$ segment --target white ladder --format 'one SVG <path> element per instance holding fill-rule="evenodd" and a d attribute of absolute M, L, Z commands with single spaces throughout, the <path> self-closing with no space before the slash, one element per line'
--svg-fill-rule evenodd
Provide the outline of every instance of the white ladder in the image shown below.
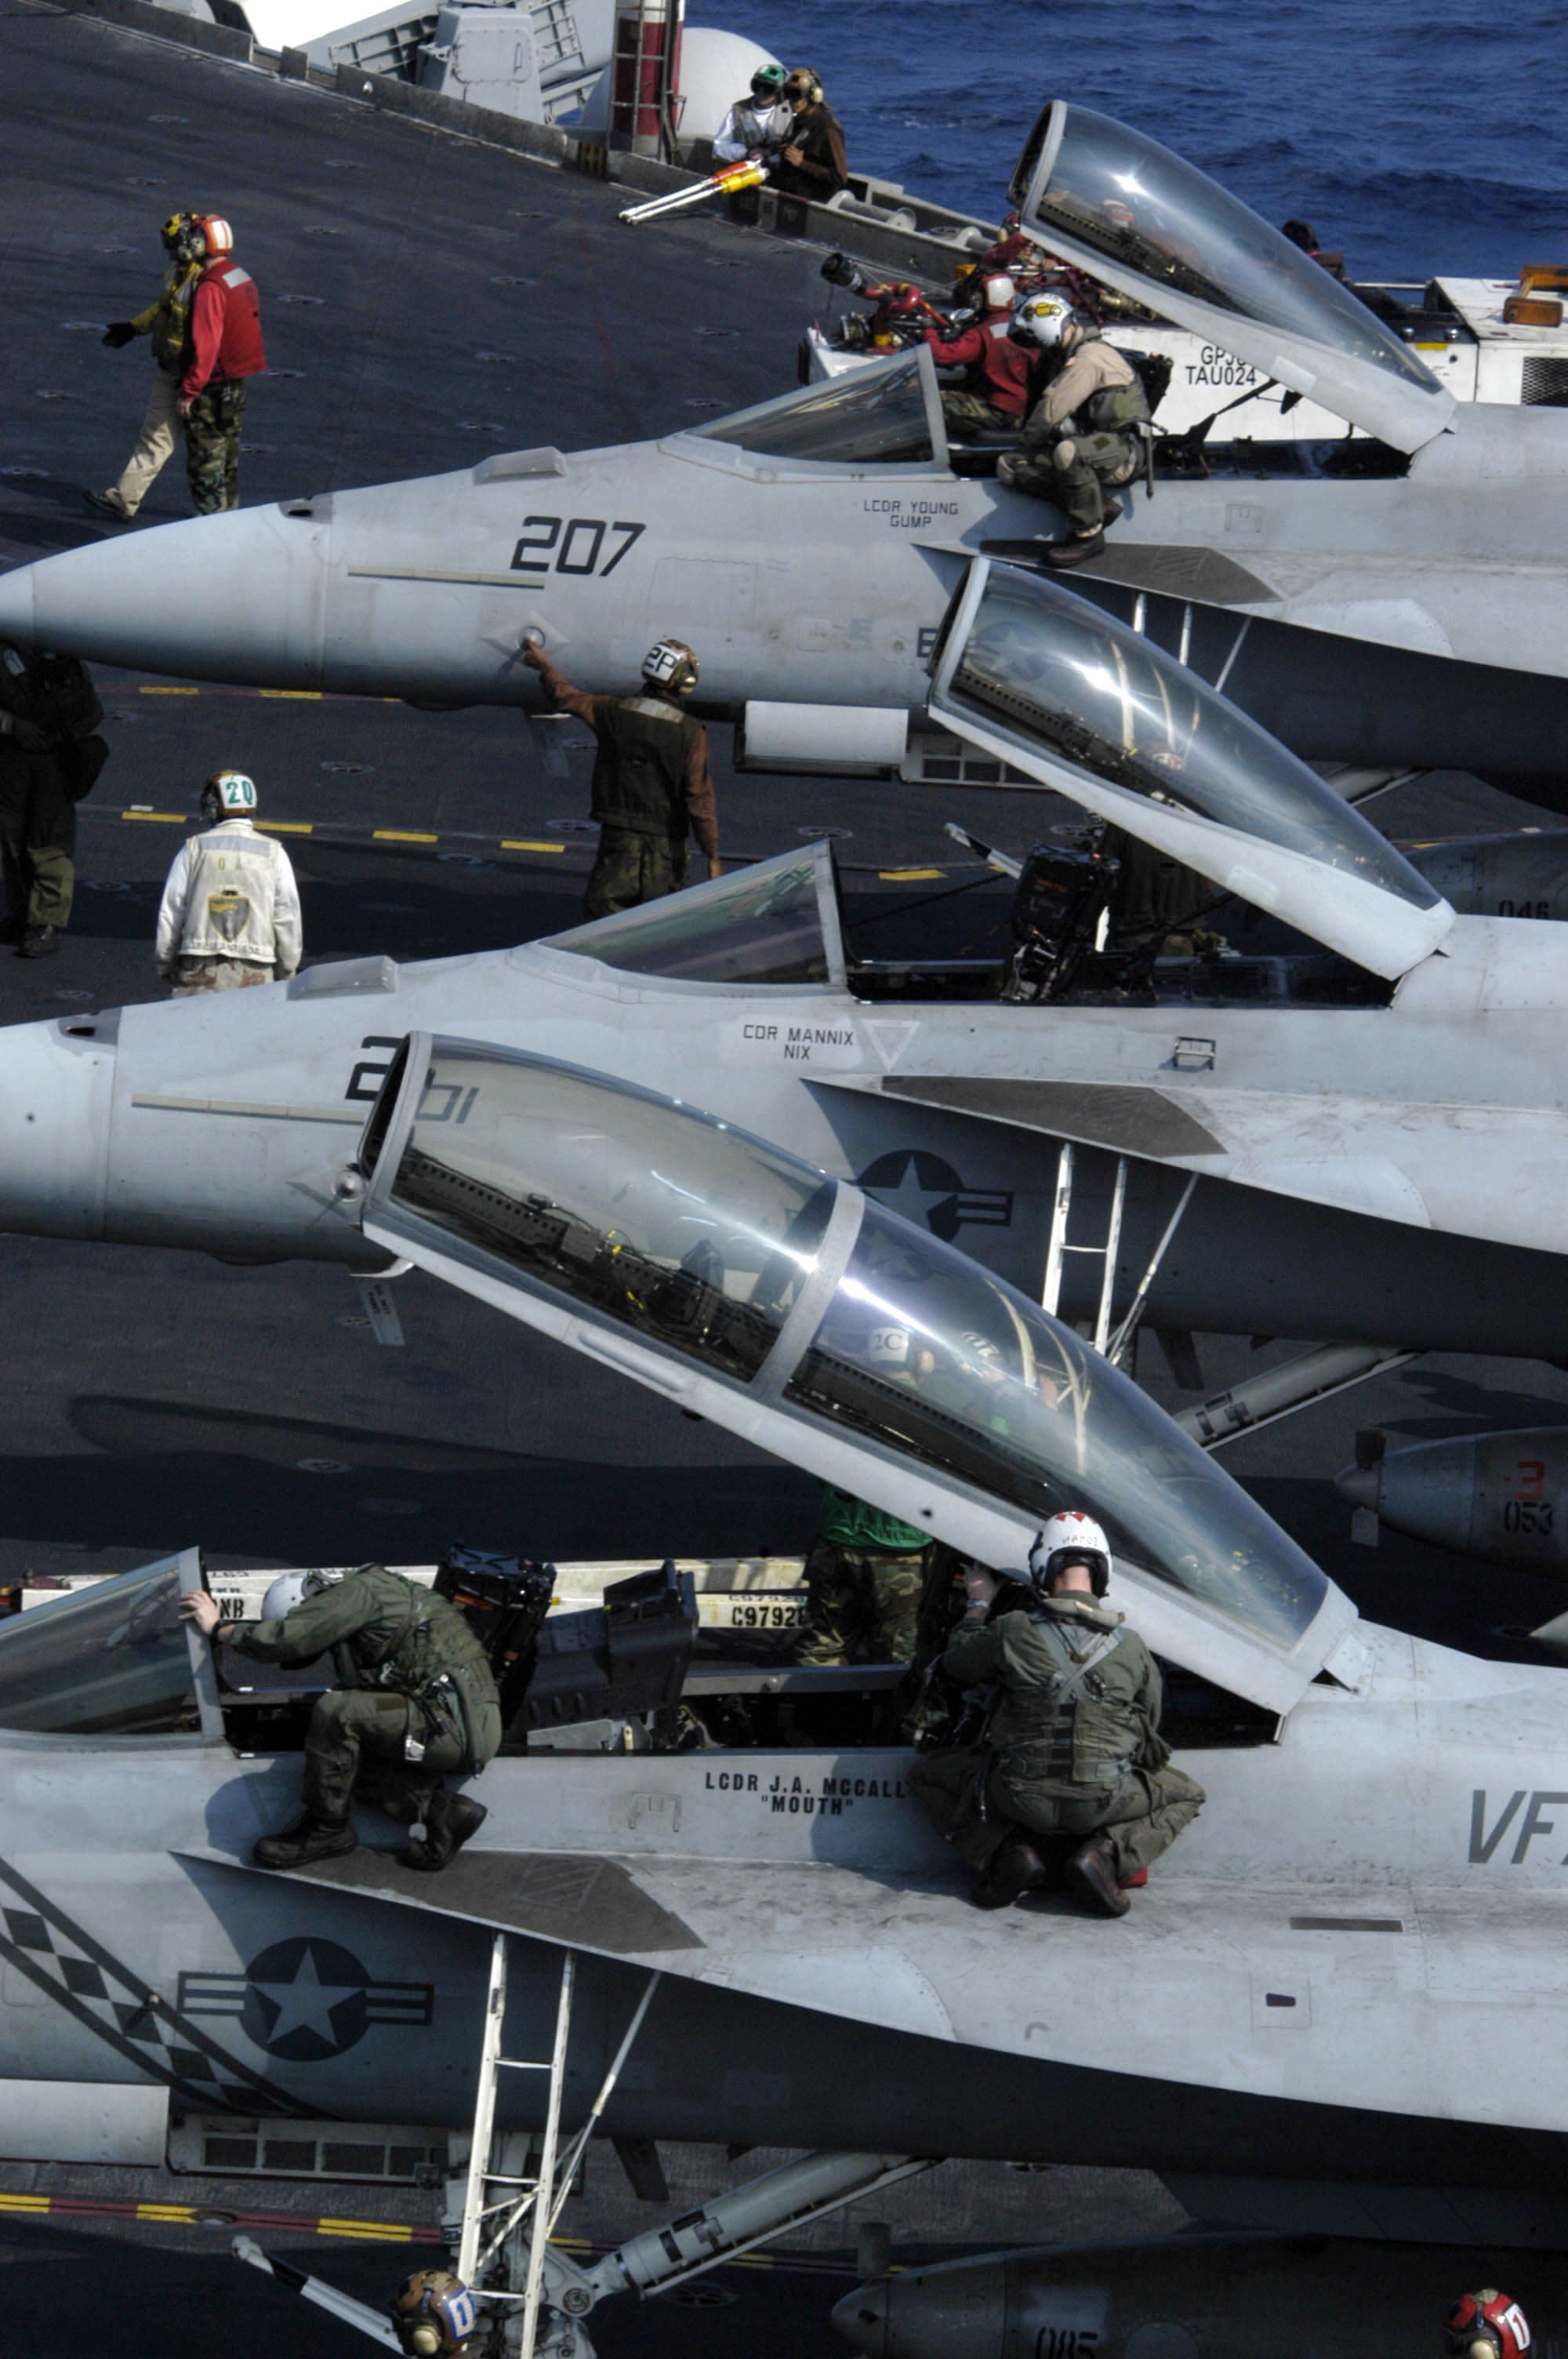
<path fill-rule="evenodd" d="M 498 1931 L 493 1938 L 477 2093 L 456 2273 L 480 2303 L 522 2300 L 524 2306 L 521 2336 L 514 2346 L 517 2359 L 533 2359 L 547 2247 L 589 2137 L 597 2128 L 662 1976 L 652 1973 L 587 2118 L 557 2162 L 577 1961 L 575 1951 L 564 1951 L 552 2052 L 548 2061 L 507 2057 L 501 2052 L 506 2000 L 508 1936 Z M 492 2168 L 496 2102 L 502 2071 L 541 2071 L 549 2074 L 545 2126 L 535 2175 L 505 2174 Z M 481 2288 L 479 2280 L 532 2210 L 526 2277 L 521 2289 Z"/>
<path fill-rule="evenodd" d="M 1071 1243 L 1068 1234 L 1074 1190 L 1075 1146 L 1065 1140 L 1059 1149 L 1056 1182 L 1047 1248 L 1042 1305 L 1050 1315 L 1057 1316 L 1065 1256 L 1071 1253 L 1102 1257 L 1101 1283 L 1093 1338 L 1094 1349 L 1104 1353 L 1109 1338 L 1110 1316 L 1126 1194 L 1128 1157 L 1118 1155 L 1108 1231 L 1103 1240 L 1091 1243 Z"/>
<path fill-rule="evenodd" d="M 1060 1147 L 1041 1307 L 1057 1316 L 1065 1254 L 1074 1253 L 1102 1256 L 1102 1275 L 1093 1340 L 1094 1348 L 1119 1365 L 1130 1346 L 1158 1272 L 1196 1187 L 1197 1174 L 1191 1173 L 1136 1288 L 1129 1309 L 1113 1333 L 1109 1322 L 1125 1204 L 1129 1158 L 1119 1154 L 1117 1158 L 1108 1232 L 1103 1241 L 1080 1244 L 1069 1243 L 1068 1233 L 1074 1186 L 1075 1147 L 1065 1140 Z"/>

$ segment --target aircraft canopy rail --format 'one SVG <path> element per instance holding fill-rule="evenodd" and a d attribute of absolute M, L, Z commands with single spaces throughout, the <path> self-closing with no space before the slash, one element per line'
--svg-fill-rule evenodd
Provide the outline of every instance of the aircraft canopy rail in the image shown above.
<path fill-rule="evenodd" d="M 548 948 L 591 959 L 613 969 L 665 980 L 753 988 L 761 984 L 845 987 L 846 971 L 830 846 L 824 841 L 636 908 L 610 915 L 546 940 Z"/>
<path fill-rule="evenodd" d="M 1129 1605 L 1149 1642 L 1171 1659 L 1273 1712 L 1290 1709 L 1356 1611 L 1311 1560 L 1144 1393 L 1037 1306 L 953 1249 L 769 1144 L 665 1097 L 549 1060 L 483 1044 L 412 1035 L 394 1063 L 362 1144 L 366 1236 L 735 1432 L 995 1565 L 1021 1564 L 1035 1528 L 1061 1506 L 1084 1506 L 1109 1527 Z"/>
<path fill-rule="evenodd" d="M 1395 332 L 1330 272 L 1203 172 L 1153 139 L 1105 115 L 1056 100 L 1046 106 L 1025 146 L 1010 189 L 1025 230 L 1064 258 L 1233 353 L 1403 451 L 1414 451 L 1447 426 L 1455 402 Z"/>
<path fill-rule="evenodd" d="M 685 432 L 680 441 L 727 445 L 761 461 L 857 471 L 870 467 L 944 472 L 947 466 L 947 447 L 934 366 L 928 349 L 922 345 L 824 383 L 812 384 Z"/>
<path fill-rule="evenodd" d="M 954 599 L 935 653 L 930 710 L 949 729 L 1182 861 L 1255 905 L 1275 913 L 1385 979 L 1399 977 L 1435 948 L 1454 922 L 1452 908 L 1399 852 L 1320 777 L 1175 658 L 1076 594 L 1033 571 L 979 559 Z"/>
<path fill-rule="evenodd" d="M 222 1729 L 209 1647 L 178 1609 L 181 1593 L 200 1586 L 200 1555 L 192 1549 L 76 1592 L 0 1625 L 0 1730 L 73 1737 L 215 1736 Z"/>

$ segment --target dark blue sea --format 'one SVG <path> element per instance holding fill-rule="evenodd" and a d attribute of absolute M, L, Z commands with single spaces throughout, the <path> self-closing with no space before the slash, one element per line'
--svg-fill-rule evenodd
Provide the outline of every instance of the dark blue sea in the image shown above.
<path fill-rule="evenodd" d="M 1026 127 L 1047 98 L 1071 98 L 1152 132 L 1275 221 L 1303 215 L 1357 276 L 1417 279 L 1432 274 L 1512 277 L 1523 261 L 1568 261 L 1568 7 L 1527 0 L 1324 0 L 1311 7 L 1238 0 L 688 0 L 688 21 L 720 25 L 761 42 L 785 62 L 814 65 L 845 128 L 851 167 L 892 179 L 929 199 L 995 220 Z"/>

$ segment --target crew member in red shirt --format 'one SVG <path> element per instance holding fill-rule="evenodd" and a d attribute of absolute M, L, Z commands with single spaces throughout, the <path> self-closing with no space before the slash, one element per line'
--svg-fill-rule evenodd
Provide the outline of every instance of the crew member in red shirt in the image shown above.
<path fill-rule="evenodd" d="M 248 379 L 265 369 L 257 291 L 253 279 L 232 258 L 233 236 L 228 222 L 214 216 L 197 216 L 208 256 L 190 304 L 189 359 L 180 382 L 178 409 L 185 424 L 188 482 L 197 514 L 205 515 L 236 507 L 238 459 Z"/>
<path fill-rule="evenodd" d="M 1012 279 L 999 273 L 983 281 L 981 317 L 955 336 L 946 337 L 937 330 L 927 330 L 925 338 L 937 367 L 965 366 L 970 374 L 967 388 L 944 388 L 941 397 L 946 422 L 960 431 L 1021 429 L 1028 409 L 1031 361 L 1028 351 L 1009 338 L 1016 291 Z"/>

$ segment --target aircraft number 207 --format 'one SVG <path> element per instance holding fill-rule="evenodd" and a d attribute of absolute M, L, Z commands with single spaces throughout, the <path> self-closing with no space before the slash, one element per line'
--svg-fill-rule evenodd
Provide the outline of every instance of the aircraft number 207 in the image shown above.
<path fill-rule="evenodd" d="M 524 518 L 524 531 L 515 547 L 510 567 L 521 572 L 542 574 L 551 570 L 563 575 L 608 579 L 647 528 L 642 522 L 543 516 L 531 516 Z"/>

